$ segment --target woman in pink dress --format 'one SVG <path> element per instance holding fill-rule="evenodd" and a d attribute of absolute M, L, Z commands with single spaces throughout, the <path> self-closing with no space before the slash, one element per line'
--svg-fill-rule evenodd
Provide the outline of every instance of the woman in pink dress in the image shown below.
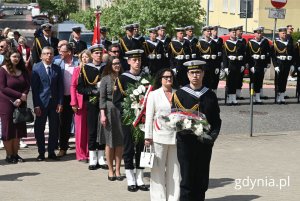
<path fill-rule="evenodd" d="M 88 148 L 88 142 L 87 121 L 87 109 L 85 103 L 84 105 L 83 95 L 79 94 L 77 91 L 78 78 L 80 74 L 81 70 L 82 65 L 83 66 L 91 60 L 91 55 L 89 51 L 88 50 L 84 50 L 79 56 L 80 64 L 79 66 L 75 68 L 72 77 L 71 85 L 70 89 L 71 95 L 71 102 L 70 104 L 75 114 L 74 120 L 75 122 L 75 130 L 76 152 L 76 158 L 77 160 L 87 162 L 89 157 L 88 154 L 89 153 Z"/>

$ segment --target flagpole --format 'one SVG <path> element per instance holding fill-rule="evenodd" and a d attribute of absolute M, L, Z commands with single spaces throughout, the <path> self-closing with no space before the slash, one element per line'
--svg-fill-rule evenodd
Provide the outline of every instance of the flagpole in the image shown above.
<path fill-rule="evenodd" d="M 100 44 L 100 17 L 101 15 L 100 6 L 97 6 L 97 8 L 95 12 L 94 12 L 96 16 L 95 26 L 94 29 L 94 34 L 93 38 L 92 45 L 96 44 Z"/>

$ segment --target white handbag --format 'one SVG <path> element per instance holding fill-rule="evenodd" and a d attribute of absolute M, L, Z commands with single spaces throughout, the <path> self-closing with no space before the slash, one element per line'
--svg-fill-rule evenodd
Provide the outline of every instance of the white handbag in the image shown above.
<path fill-rule="evenodd" d="M 155 155 L 153 151 L 153 147 L 151 145 L 149 146 L 144 146 L 144 150 L 145 151 L 141 152 L 140 163 L 140 167 L 143 167 L 152 168 L 153 166 L 154 159 Z"/>

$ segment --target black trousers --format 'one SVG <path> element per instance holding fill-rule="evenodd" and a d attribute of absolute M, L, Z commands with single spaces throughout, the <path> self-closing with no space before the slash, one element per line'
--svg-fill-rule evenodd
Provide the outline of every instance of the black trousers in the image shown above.
<path fill-rule="evenodd" d="M 228 94 L 236 94 L 236 89 L 238 89 L 238 86 L 240 82 L 240 68 L 235 66 L 231 68 L 229 66 L 229 75 L 227 76 L 226 83 L 228 90 Z"/>
<path fill-rule="evenodd" d="M 219 81 L 219 72 L 217 75 L 215 72 L 216 68 L 218 67 L 216 62 L 209 63 L 211 64 L 205 66 L 206 69 L 205 72 L 203 80 L 204 85 L 208 88 L 211 89 L 217 89 Z"/>
<path fill-rule="evenodd" d="M 97 132 L 99 120 L 98 119 L 100 109 L 99 108 L 98 104 L 93 104 L 89 102 L 87 102 L 87 117 L 88 135 L 89 136 L 88 143 L 88 149 L 91 151 L 100 150 L 104 150 L 105 148 L 105 144 L 101 145 L 97 142 Z"/>
<path fill-rule="evenodd" d="M 290 69 L 291 64 L 287 62 L 288 63 L 283 62 L 282 65 L 281 63 L 279 67 L 280 71 L 278 75 L 276 72 L 276 77 L 275 81 L 278 87 L 278 92 L 281 93 L 285 92 L 286 90 L 287 81 Z"/>
<path fill-rule="evenodd" d="M 250 79 L 251 83 L 253 83 L 254 92 L 256 93 L 260 93 L 261 88 L 262 90 L 264 75 L 264 68 L 262 67 L 260 68 L 255 68 L 255 72 L 253 74 L 250 70 Z"/>
<path fill-rule="evenodd" d="M 59 142 L 60 149 L 66 151 L 68 148 L 68 143 L 70 136 L 72 123 L 73 117 L 73 111 L 71 106 L 70 105 L 71 97 L 70 95 L 68 96 L 64 96 L 63 106 L 63 110 L 62 113 L 59 114 L 60 125 Z"/>
<path fill-rule="evenodd" d="M 212 145 L 207 145 L 202 143 L 197 139 L 195 135 L 189 134 L 183 134 L 177 133 L 177 151 L 178 159 L 180 166 L 181 177 L 180 188 L 180 201 L 205 201 L 205 192 L 207 191 L 209 182 L 209 173 L 210 163 L 212 151 Z"/>
<path fill-rule="evenodd" d="M 136 169 L 145 169 L 139 166 L 140 162 L 141 153 L 143 150 L 144 146 L 144 142 L 142 141 L 135 144 L 132 136 L 131 127 L 126 125 L 124 125 L 122 126 L 124 137 L 124 145 L 123 156 L 125 167 L 125 169 L 134 169 L 134 165 L 133 160 L 135 156 L 135 165 Z"/>

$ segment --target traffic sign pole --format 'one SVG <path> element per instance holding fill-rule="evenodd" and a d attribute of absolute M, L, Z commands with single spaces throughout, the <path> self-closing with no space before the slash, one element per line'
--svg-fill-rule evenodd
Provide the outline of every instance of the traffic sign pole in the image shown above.
<path fill-rule="evenodd" d="M 274 22 L 274 26 L 272 39 L 274 42 L 275 38 L 275 34 L 277 23 L 277 18 L 275 18 Z"/>

